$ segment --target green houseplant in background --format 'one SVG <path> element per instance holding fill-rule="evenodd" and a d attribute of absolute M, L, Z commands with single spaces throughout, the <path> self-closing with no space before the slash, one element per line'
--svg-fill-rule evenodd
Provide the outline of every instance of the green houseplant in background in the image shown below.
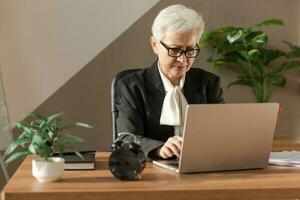
<path fill-rule="evenodd" d="M 49 116 L 45 116 L 33 113 L 29 113 L 32 120 L 28 124 L 25 120 L 17 123 L 15 127 L 21 131 L 20 135 L 7 147 L 3 157 L 7 164 L 18 158 L 24 157 L 29 154 L 36 155 L 37 158 L 33 159 L 32 164 L 32 175 L 42 182 L 54 181 L 59 179 L 63 175 L 64 169 L 64 161 L 61 157 L 65 149 L 74 150 L 74 149 L 71 145 L 75 143 L 80 143 L 84 141 L 80 137 L 68 134 L 60 134 L 67 129 L 77 127 L 92 128 L 90 125 L 78 122 L 65 125 L 61 125 L 62 119 L 62 113 L 57 113 Z M 83 159 L 81 154 L 77 151 L 74 151 L 77 155 Z M 55 157 L 53 156 L 58 153 L 59 157 Z"/>
<path fill-rule="evenodd" d="M 228 84 L 228 88 L 234 85 L 241 85 L 250 87 L 255 97 L 257 102 L 266 102 L 269 100 L 270 92 L 273 88 L 280 87 L 284 87 L 286 82 L 285 73 L 289 69 L 300 67 L 300 62 L 296 59 L 300 57 L 300 48 L 291 44 L 291 43 L 284 41 L 284 43 L 288 45 L 290 50 L 288 52 L 284 52 L 278 49 L 268 46 L 268 34 L 261 29 L 262 26 L 283 25 L 283 21 L 279 19 L 270 19 L 262 22 L 253 27 L 239 27 L 231 26 L 223 27 L 210 31 L 205 32 L 200 42 L 200 47 L 210 46 L 213 51 L 211 56 L 206 60 L 212 64 L 212 69 L 218 69 L 223 66 L 231 68 L 238 74 L 238 79 Z M 274 63 L 275 60 L 279 60 L 279 62 Z"/>

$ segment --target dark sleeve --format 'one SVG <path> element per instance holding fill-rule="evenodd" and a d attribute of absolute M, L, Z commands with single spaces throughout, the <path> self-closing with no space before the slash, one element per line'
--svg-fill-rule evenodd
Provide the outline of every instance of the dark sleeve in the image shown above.
<path fill-rule="evenodd" d="M 120 80 L 118 84 L 117 93 L 116 106 L 119 112 L 118 116 L 116 120 L 117 126 L 117 133 L 125 132 L 129 132 L 135 134 L 147 158 L 153 158 L 150 152 L 164 144 L 164 142 L 152 139 L 148 137 L 145 137 L 145 128 L 146 120 L 143 106 L 145 103 L 143 92 L 141 86 L 135 85 L 127 86 L 129 85 Z M 130 137 L 124 137 L 123 140 L 130 140 Z M 149 132 L 152 130 L 146 130 Z"/>
<path fill-rule="evenodd" d="M 223 98 L 223 91 L 221 87 L 220 78 L 216 76 L 214 79 L 212 79 L 209 85 L 208 90 L 208 103 L 214 104 L 221 103 L 225 103 L 224 99 Z"/>

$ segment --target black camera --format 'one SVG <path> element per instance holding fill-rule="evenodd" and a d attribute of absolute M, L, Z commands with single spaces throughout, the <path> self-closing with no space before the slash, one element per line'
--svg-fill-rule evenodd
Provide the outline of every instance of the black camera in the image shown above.
<path fill-rule="evenodd" d="M 146 158 L 144 153 L 140 145 L 139 145 L 135 135 L 131 133 L 120 133 L 119 135 L 118 133 L 118 138 L 112 145 L 112 152 L 109 158 L 108 162 L 110 171 L 111 171 L 114 176 L 121 180 L 137 180 L 141 179 L 141 173 L 144 169 L 146 164 Z M 119 137 L 125 135 L 127 135 L 133 137 L 134 139 L 132 142 L 124 141 Z"/>

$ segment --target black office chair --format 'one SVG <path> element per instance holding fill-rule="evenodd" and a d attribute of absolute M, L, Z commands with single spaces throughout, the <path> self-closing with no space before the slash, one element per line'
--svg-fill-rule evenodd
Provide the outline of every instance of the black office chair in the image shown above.
<path fill-rule="evenodd" d="M 116 104 L 116 99 L 118 94 L 117 93 L 118 81 L 123 77 L 131 73 L 141 70 L 142 69 L 129 69 L 119 72 L 113 79 L 111 85 L 111 103 L 112 121 L 112 140 L 113 142 L 117 139 L 118 135 L 116 120 L 118 116 L 119 113 L 117 108 L 116 107 L 115 102 Z"/>

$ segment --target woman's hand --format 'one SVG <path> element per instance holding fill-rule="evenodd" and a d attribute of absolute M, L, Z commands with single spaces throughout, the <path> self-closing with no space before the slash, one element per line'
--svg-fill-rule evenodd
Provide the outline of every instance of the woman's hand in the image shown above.
<path fill-rule="evenodd" d="M 180 155 L 183 138 L 179 136 L 174 136 L 169 138 L 168 139 L 165 143 L 158 151 L 159 156 L 160 156 L 165 159 L 168 158 L 169 158 L 175 155 L 175 156 L 179 157 Z"/>

